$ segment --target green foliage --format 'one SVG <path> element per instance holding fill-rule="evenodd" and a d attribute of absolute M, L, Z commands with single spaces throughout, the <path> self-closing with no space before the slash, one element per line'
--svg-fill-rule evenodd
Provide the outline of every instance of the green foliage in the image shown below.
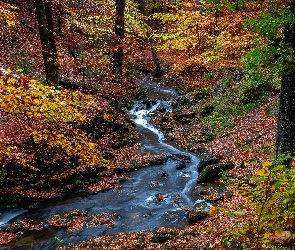
<path fill-rule="evenodd" d="M 64 240 L 56 236 L 54 236 L 54 239 L 57 241 L 58 245 L 61 245 L 63 241 Z"/>
<path fill-rule="evenodd" d="M 242 102 L 248 102 L 254 99 L 258 100 L 264 97 L 268 93 L 272 91 L 279 90 L 280 86 L 280 77 L 282 72 L 283 64 L 282 62 L 283 58 L 282 48 L 267 45 L 257 48 L 253 49 L 246 55 L 242 59 L 243 67 L 245 74 L 245 76 L 240 87 L 241 94 L 240 99 L 241 97 Z"/>
<path fill-rule="evenodd" d="M 222 84 L 221 86 L 217 86 L 215 89 L 211 89 L 212 94 L 208 93 L 206 95 L 210 94 L 210 98 L 206 98 L 200 102 L 198 108 L 201 110 L 209 104 L 214 107 L 214 111 L 208 115 L 204 116 L 205 117 L 200 118 L 201 122 L 204 126 L 209 127 L 216 133 L 220 132 L 226 128 L 234 126 L 233 118 L 244 114 L 248 112 L 256 107 L 260 105 L 259 103 L 254 100 L 249 102 L 244 105 L 240 104 L 236 97 L 239 93 L 237 88 L 232 88 L 230 84 L 233 84 L 231 77 L 228 77 Z M 229 86 L 223 86 L 225 81 L 226 85 L 228 81 Z"/>
<path fill-rule="evenodd" d="M 229 9 L 232 10 L 239 10 L 245 7 L 245 1 L 243 0 L 236 0 L 233 2 L 229 3 Z"/>
<path fill-rule="evenodd" d="M 244 27 L 246 28 L 250 28 L 254 31 L 259 33 L 264 36 L 266 36 L 270 39 L 274 39 L 278 37 L 282 37 L 283 36 L 283 32 L 284 24 L 287 23 L 295 23 L 295 18 L 288 8 L 284 8 L 278 1 L 278 3 L 274 3 L 270 6 L 269 10 L 264 12 L 261 14 L 256 18 L 249 18 L 247 19 Z"/>
<path fill-rule="evenodd" d="M 242 94 L 241 98 L 243 102 L 247 102 L 252 99 L 260 99 L 265 97 L 269 92 L 280 89 L 280 79 L 283 72 L 294 71 L 294 52 L 287 44 L 283 44 L 284 26 L 288 23 L 295 24 L 295 17 L 287 7 L 283 3 L 278 1 L 279 2 L 273 2 L 269 5 L 267 10 L 262 12 L 257 18 L 248 18 L 245 24 L 244 28 L 250 28 L 254 31 L 266 37 L 267 41 L 264 45 L 251 50 L 242 60 L 243 65 L 245 72 L 245 78 L 242 85 L 240 86 Z"/>
<path fill-rule="evenodd" d="M 240 189 L 241 194 L 251 201 L 249 206 L 253 208 L 246 215 L 254 219 L 241 227 L 237 227 L 228 233 L 225 233 L 225 239 L 228 241 L 236 240 L 240 244 L 252 249 L 254 245 L 257 249 L 261 249 L 262 244 L 273 249 L 277 249 L 274 244 L 278 242 L 285 246 L 290 246 L 290 242 L 295 237 L 293 229 L 295 225 L 295 160 L 293 159 L 290 165 L 274 165 L 273 167 L 271 162 L 262 162 L 260 170 L 259 168 L 251 179 L 251 185 L 244 183 Z M 289 156 L 281 156 L 285 158 Z"/>
<path fill-rule="evenodd" d="M 14 68 L 15 70 L 16 71 L 26 75 L 32 74 L 34 71 L 35 70 L 30 61 L 31 60 L 22 60 L 20 61 L 16 64 Z"/>

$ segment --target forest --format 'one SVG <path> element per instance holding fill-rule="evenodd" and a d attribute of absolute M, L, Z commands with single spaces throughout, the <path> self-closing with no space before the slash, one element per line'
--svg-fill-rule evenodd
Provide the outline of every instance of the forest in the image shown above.
<path fill-rule="evenodd" d="M 295 0 L 29 0 L 0 0 L 0 249 L 182 249 L 295 249 Z"/>

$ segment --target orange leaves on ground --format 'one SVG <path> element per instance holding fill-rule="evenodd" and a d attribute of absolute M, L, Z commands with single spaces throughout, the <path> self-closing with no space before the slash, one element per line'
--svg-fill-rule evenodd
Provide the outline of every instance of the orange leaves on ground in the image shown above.
<path fill-rule="evenodd" d="M 221 211 L 218 210 L 220 209 L 214 206 L 213 205 L 209 211 L 209 215 L 212 216 L 216 215 L 217 214 Z"/>

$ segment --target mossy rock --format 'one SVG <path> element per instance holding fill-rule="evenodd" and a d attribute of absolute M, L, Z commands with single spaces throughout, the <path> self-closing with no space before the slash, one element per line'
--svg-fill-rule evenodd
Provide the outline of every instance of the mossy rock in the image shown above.
<path fill-rule="evenodd" d="M 204 127 L 204 128 L 201 129 L 200 134 L 198 138 L 198 142 L 202 143 L 206 143 L 215 139 L 216 135 L 216 133 L 215 133 L 209 128 Z"/>
<path fill-rule="evenodd" d="M 201 172 L 206 166 L 219 163 L 220 159 L 221 161 L 222 156 L 218 155 L 210 155 L 205 158 L 201 160 L 197 166 L 198 171 Z"/>
<path fill-rule="evenodd" d="M 170 240 L 170 234 L 166 232 L 160 232 L 162 233 L 157 233 L 151 238 L 151 242 L 156 243 L 163 243 L 167 241 L 169 238 Z"/>
<path fill-rule="evenodd" d="M 203 210 L 199 209 L 195 210 L 189 210 L 187 213 L 188 222 L 191 224 L 195 223 L 196 222 L 209 216 L 209 213 Z"/>
<path fill-rule="evenodd" d="M 266 113 L 275 117 L 278 117 L 279 109 L 279 103 L 277 100 L 276 102 L 272 103 L 268 106 L 266 107 L 265 111 Z"/>
<path fill-rule="evenodd" d="M 223 171 L 229 170 L 234 168 L 234 164 L 232 162 L 228 162 L 226 163 L 218 164 L 214 164 L 206 166 L 203 169 L 199 174 L 197 182 L 199 183 L 203 183 L 213 181 L 221 177 Z"/>
<path fill-rule="evenodd" d="M 207 107 L 206 105 L 200 113 L 200 116 L 203 117 L 210 115 L 214 110 L 214 106 L 212 105 L 208 105 Z"/>

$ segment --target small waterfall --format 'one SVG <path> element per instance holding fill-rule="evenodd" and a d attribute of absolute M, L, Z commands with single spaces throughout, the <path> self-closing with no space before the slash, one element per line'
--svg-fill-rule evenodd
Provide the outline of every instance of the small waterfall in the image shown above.
<path fill-rule="evenodd" d="M 145 142 L 142 147 L 144 149 L 149 149 L 150 151 L 154 151 L 154 153 L 164 153 L 168 155 L 182 155 L 186 156 L 190 159 L 190 163 L 187 163 L 187 172 L 181 175 L 188 179 L 186 184 L 181 193 L 183 198 L 186 200 L 187 206 L 194 207 L 203 200 L 191 201 L 190 194 L 196 183 L 198 175 L 197 169 L 196 167 L 199 161 L 197 157 L 191 153 L 181 149 L 179 149 L 166 143 L 165 140 L 164 134 L 156 128 L 151 124 L 149 122 L 151 118 L 154 114 L 156 110 L 160 108 L 163 112 L 172 112 L 173 108 L 171 104 L 172 100 L 168 101 L 162 100 L 158 100 L 153 102 L 151 100 L 150 102 L 136 101 L 133 108 L 131 109 L 130 113 L 133 120 L 138 127 L 138 130 L 144 135 L 147 130 L 155 134 L 158 138 L 158 142 L 152 141 L 148 147 L 149 142 Z M 145 137 L 151 137 L 149 134 Z"/>

